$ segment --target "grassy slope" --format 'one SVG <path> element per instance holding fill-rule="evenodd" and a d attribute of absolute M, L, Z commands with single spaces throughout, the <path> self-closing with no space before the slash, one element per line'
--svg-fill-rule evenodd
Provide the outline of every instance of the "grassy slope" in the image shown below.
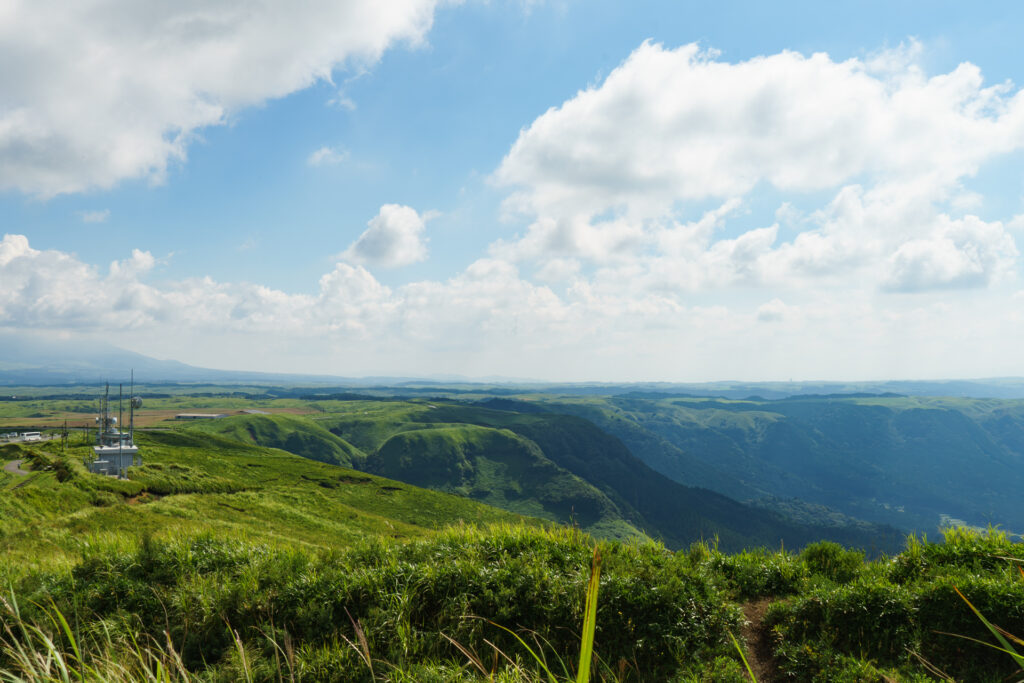
<path fill-rule="evenodd" d="M 314 422 L 298 416 L 280 414 L 276 415 L 243 415 L 214 420 L 197 422 L 189 425 L 188 429 L 193 432 L 218 435 L 240 441 L 272 448 L 278 448 L 300 456 L 326 463 L 362 469 L 367 455 L 343 439 L 333 434 Z"/>
<path fill-rule="evenodd" d="M 5 474 L 0 493 L 0 554 L 32 562 L 61 557 L 97 537 L 118 538 L 146 532 L 178 534 L 211 531 L 224 536 L 326 547 L 341 547 L 369 534 L 412 538 L 460 521 L 483 523 L 521 519 L 517 516 L 464 498 L 430 491 L 356 471 L 320 463 L 277 450 L 249 445 L 221 437 L 173 432 L 137 433 L 145 465 L 133 471 L 130 482 L 87 474 L 79 462 L 88 447 L 75 447 L 67 461 L 72 477 L 61 483 L 55 471 L 43 471 L 26 478 Z M 4 460 L 25 457 L 25 452 L 10 444 L 2 449 Z M 30 450 L 42 453 L 59 447 L 55 444 Z"/>
<path fill-rule="evenodd" d="M 518 513 L 559 521 L 574 520 L 585 529 L 601 529 L 608 536 L 625 538 L 643 536 L 636 528 L 623 521 L 616 506 L 609 498 L 583 479 L 560 467 L 547 458 L 537 444 L 508 430 L 461 424 L 462 425 L 412 430 L 391 435 L 367 461 L 369 471 L 420 486 L 458 493 Z"/>
<path fill-rule="evenodd" d="M 370 459 L 398 434 L 416 435 L 426 430 L 461 428 L 470 425 L 511 432 L 537 445 L 545 457 L 563 470 L 589 483 L 614 504 L 619 519 L 678 548 L 700 538 L 719 538 L 723 548 L 738 548 L 753 545 L 777 546 L 781 542 L 797 547 L 823 537 L 876 550 L 892 550 L 903 538 L 892 529 L 872 528 L 867 532 L 857 528 L 839 530 L 790 522 L 770 511 L 750 508 L 713 492 L 681 486 L 654 471 L 632 456 L 622 443 L 583 419 L 534 411 L 516 412 L 448 402 L 357 402 L 350 406 L 341 403 L 324 408 L 329 415 L 318 419 L 323 425 L 371 454 Z M 427 481 L 413 459 L 394 460 L 387 475 L 448 490 L 457 490 L 466 486 L 458 467 L 444 469 L 443 481 Z M 527 490 L 505 471 L 490 474 L 506 476 L 488 481 L 490 489 Z M 412 436 L 407 436 L 400 443 L 411 448 Z M 588 528 L 599 535 L 605 530 L 596 525 Z M 522 410 L 521 406 L 511 403 L 501 406 Z M 450 461 L 458 463 L 459 457 L 450 454 Z M 535 489 L 531 494 L 536 501 L 539 494 Z"/>

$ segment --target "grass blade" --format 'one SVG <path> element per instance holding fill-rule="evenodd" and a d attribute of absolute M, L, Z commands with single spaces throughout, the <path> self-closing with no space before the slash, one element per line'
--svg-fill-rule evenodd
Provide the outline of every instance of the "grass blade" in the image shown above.
<path fill-rule="evenodd" d="M 557 683 L 557 680 L 548 668 L 543 660 L 517 633 L 506 627 L 489 620 L 488 623 L 501 629 L 513 636 L 527 651 L 534 659 L 546 674 L 550 683 Z"/>
<path fill-rule="evenodd" d="M 577 683 L 589 683 L 591 662 L 593 657 L 594 636 L 596 627 L 596 616 L 601 564 L 602 559 L 599 550 L 595 546 L 593 556 L 590 580 L 587 589 L 583 628 L 581 636 L 580 659 L 577 676 Z"/>
<path fill-rule="evenodd" d="M 742 661 L 751 680 L 755 683 L 757 683 L 757 680 L 753 671 L 738 641 L 730 631 L 729 635 Z"/>
<path fill-rule="evenodd" d="M 1000 629 L 991 624 L 977 608 L 960 592 L 958 588 L 954 587 L 954 589 L 957 593 L 986 627 L 997 639 L 1003 647 L 1006 652 L 1015 660 L 1018 665 L 1024 667 L 1024 658 L 1015 650 L 1007 639 L 1003 635 Z"/>

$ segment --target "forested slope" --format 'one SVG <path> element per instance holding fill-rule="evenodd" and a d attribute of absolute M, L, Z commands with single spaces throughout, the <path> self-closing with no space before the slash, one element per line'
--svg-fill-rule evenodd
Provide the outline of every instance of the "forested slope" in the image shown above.
<path fill-rule="evenodd" d="M 934 530 L 942 519 L 957 518 L 975 525 L 997 524 L 1012 529 L 1024 529 L 1024 510 L 1018 502 L 1024 484 L 1024 403 L 1017 401 L 883 397 L 830 397 L 742 401 L 614 397 L 552 404 L 548 409 L 577 413 L 622 439 L 634 454 L 662 473 L 681 483 L 704 486 L 740 499 L 768 497 L 795 498 L 832 507 L 855 517 L 893 524 L 905 529 Z"/>

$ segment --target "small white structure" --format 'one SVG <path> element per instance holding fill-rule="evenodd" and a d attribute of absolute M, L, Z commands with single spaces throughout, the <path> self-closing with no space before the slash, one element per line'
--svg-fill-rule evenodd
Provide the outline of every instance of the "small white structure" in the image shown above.
<path fill-rule="evenodd" d="M 193 420 L 214 419 L 218 419 L 227 417 L 227 414 L 216 414 L 194 413 L 184 413 L 175 415 L 175 419 L 180 420 Z"/>
<path fill-rule="evenodd" d="M 127 468 L 143 464 L 133 440 L 133 423 L 134 409 L 142 405 L 141 397 L 130 397 L 130 428 L 128 433 L 122 432 L 118 427 L 119 419 L 111 415 L 109 401 L 109 383 L 101 403 L 100 416 L 95 419 L 98 425 L 96 444 L 93 448 L 94 459 L 86 464 L 89 472 L 125 478 Z M 121 404 L 120 387 L 119 389 L 119 413 Z"/>

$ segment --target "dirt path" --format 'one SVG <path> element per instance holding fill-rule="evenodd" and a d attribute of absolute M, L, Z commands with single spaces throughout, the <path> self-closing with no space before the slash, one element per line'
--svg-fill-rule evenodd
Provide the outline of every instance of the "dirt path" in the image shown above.
<path fill-rule="evenodd" d="M 742 609 L 746 623 L 741 631 L 744 640 L 746 644 L 746 655 L 750 666 L 754 673 L 758 683 L 770 683 L 777 680 L 778 673 L 772 650 L 772 643 L 770 631 L 763 624 L 763 617 L 771 602 L 770 598 L 743 604 Z"/>
<path fill-rule="evenodd" d="M 18 460 L 14 460 L 5 464 L 3 468 L 4 471 L 12 474 L 21 475 L 29 475 L 31 472 L 21 469 L 20 465 L 24 462 L 23 458 Z"/>

